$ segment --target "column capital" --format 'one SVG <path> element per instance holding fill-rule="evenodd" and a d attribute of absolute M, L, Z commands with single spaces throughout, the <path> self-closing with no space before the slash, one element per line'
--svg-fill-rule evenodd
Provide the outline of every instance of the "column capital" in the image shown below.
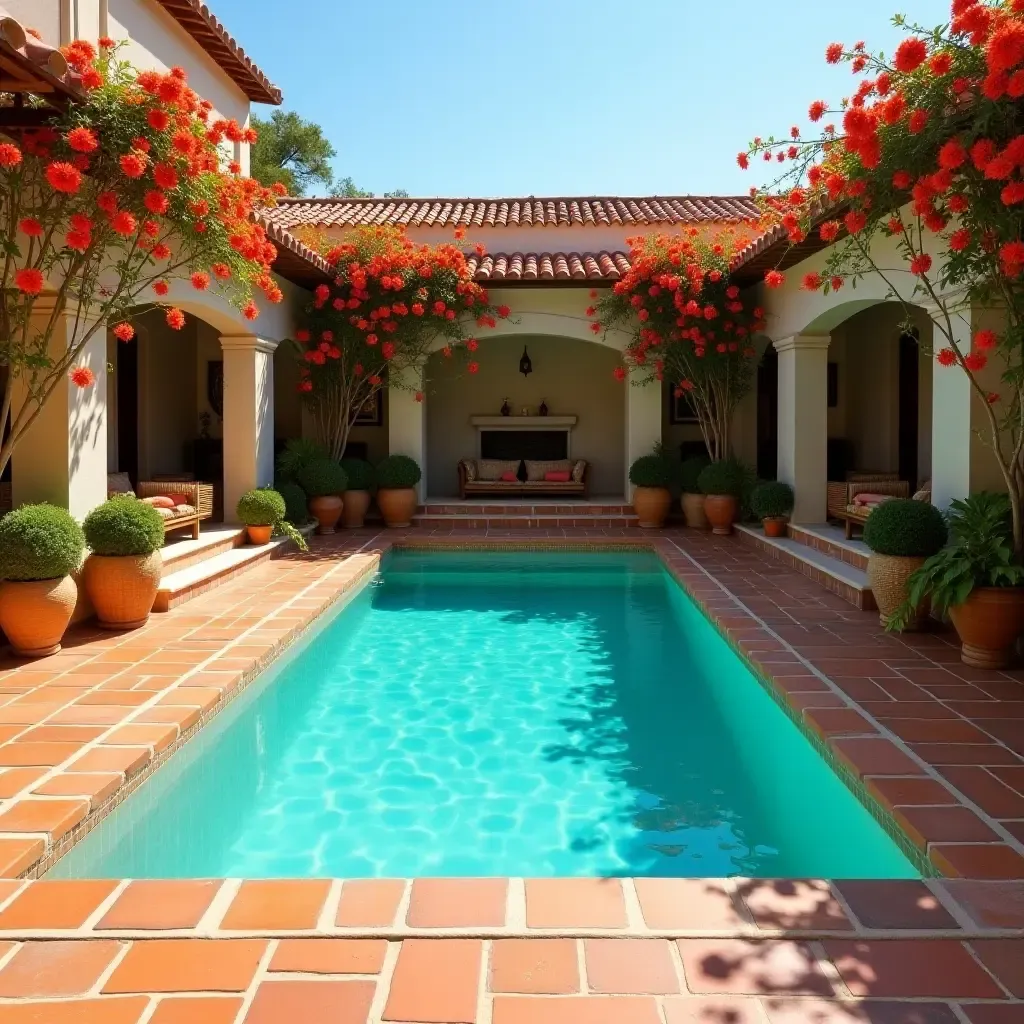
<path fill-rule="evenodd" d="M 223 351 L 236 350 L 260 352 L 268 354 L 273 354 L 278 346 L 279 342 L 250 335 L 233 336 L 229 335 L 221 335 L 219 340 Z"/>
<path fill-rule="evenodd" d="M 803 349 L 808 350 L 827 350 L 831 340 L 828 334 L 796 334 L 777 340 L 772 343 L 779 354 L 787 351 Z"/>

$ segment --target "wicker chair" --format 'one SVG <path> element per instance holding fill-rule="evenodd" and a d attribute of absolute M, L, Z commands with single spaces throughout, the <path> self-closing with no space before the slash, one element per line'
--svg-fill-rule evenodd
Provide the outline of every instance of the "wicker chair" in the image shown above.
<path fill-rule="evenodd" d="M 164 534 L 183 528 L 191 528 L 193 538 L 198 539 L 200 535 L 200 521 L 212 518 L 214 501 L 213 484 L 192 481 L 145 481 L 139 483 L 135 493 L 141 498 L 175 495 L 184 495 L 187 499 L 186 504 L 196 511 L 180 514 L 175 511 L 174 515 L 164 517 Z"/>
<path fill-rule="evenodd" d="M 856 495 L 862 493 L 873 493 L 905 498 L 911 496 L 908 482 L 900 480 L 896 474 L 859 474 L 851 474 L 855 479 L 837 482 L 827 482 L 827 512 L 830 517 L 837 518 L 844 516 L 854 501 Z"/>

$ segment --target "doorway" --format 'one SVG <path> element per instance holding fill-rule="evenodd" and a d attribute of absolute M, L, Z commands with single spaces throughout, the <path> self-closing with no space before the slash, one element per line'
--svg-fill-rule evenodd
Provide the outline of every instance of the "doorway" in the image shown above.
<path fill-rule="evenodd" d="M 118 470 L 128 474 L 133 486 L 138 486 L 139 448 L 138 357 L 139 349 L 138 334 L 128 342 L 118 342 L 116 380 Z"/>
<path fill-rule="evenodd" d="M 917 336 L 915 332 L 901 334 L 899 341 L 898 372 L 898 470 L 901 479 L 910 482 L 912 491 L 916 490 L 918 483 L 918 454 L 919 384 L 920 354 Z"/>

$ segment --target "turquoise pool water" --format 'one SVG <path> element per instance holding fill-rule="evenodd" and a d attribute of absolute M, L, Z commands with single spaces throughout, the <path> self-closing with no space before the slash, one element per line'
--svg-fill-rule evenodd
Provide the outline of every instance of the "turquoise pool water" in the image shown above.
<path fill-rule="evenodd" d="M 735 656 L 653 555 L 637 553 L 393 553 L 375 579 L 300 649 L 290 654 L 209 725 L 56 866 L 49 877 L 361 877 L 438 875 L 605 876 L 913 877 L 917 871 Z"/>

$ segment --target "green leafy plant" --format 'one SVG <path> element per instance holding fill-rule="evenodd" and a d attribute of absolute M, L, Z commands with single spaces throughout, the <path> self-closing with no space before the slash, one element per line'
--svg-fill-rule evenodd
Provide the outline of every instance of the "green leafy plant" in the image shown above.
<path fill-rule="evenodd" d="M 300 474 L 305 467 L 312 462 L 330 457 L 324 446 L 313 440 L 302 438 L 288 440 L 283 450 L 278 454 L 275 464 L 275 472 L 277 479 L 281 482 L 297 482 Z"/>
<path fill-rule="evenodd" d="M 242 495 L 236 506 L 236 514 L 239 521 L 248 526 L 274 526 L 286 516 L 286 504 L 281 494 L 272 488 L 265 487 L 248 491 Z"/>
<path fill-rule="evenodd" d="M 698 481 L 701 471 L 711 463 L 708 457 L 703 455 L 695 455 L 682 461 L 679 471 L 680 482 L 683 493 L 700 493 Z"/>
<path fill-rule="evenodd" d="M 83 523 L 85 542 L 94 554 L 102 556 L 147 556 L 161 547 L 164 541 L 164 527 L 162 518 L 154 507 L 129 495 L 117 495 L 98 506 L 87 515 Z"/>
<path fill-rule="evenodd" d="M 670 488 L 678 481 L 680 465 L 674 461 L 661 450 L 657 450 L 653 453 L 641 456 L 633 462 L 630 468 L 629 478 L 631 483 L 640 487 L 663 488 Z"/>
<path fill-rule="evenodd" d="M 930 558 L 908 578 L 908 598 L 887 621 L 887 629 L 901 629 L 906 627 L 917 608 L 925 598 L 930 599 L 932 612 L 942 617 L 951 606 L 963 604 L 976 587 L 1013 587 L 1024 583 L 1024 570 L 1015 557 L 1010 498 L 1004 493 L 980 492 L 963 500 L 953 500 L 948 518 L 951 543 Z"/>
<path fill-rule="evenodd" d="M 383 459 L 377 464 L 376 473 L 378 487 L 383 489 L 412 488 L 420 481 L 422 474 L 419 466 L 413 458 L 403 455 L 392 455 Z"/>
<path fill-rule="evenodd" d="M 727 495 L 741 500 L 749 490 L 751 483 L 751 474 L 747 467 L 736 459 L 725 459 L 708 465 L 698 475 L 698 484 L 700 491 L 706 495 Z"/>
<path fill-rule="evenodd" d="M 303 525 L 308 519 L 307 496 L 299 484 L 286 481 L 275 485 L 275 488 L 284 500 L 285 504 L 285 520 L 295 525 Z"/>
<path fill-rule="evenodd" d="M 0 519 L 0 579 L 20 582 L 54 579 L 66 576 L 79 566 L 84 546 L 84 537 L 81 529 L 67 510 L 46 503 L 22 506 Z"/>
<path fill-rule="evenodd" d="M 928 502 L 905 499 L 892 499 L 881 503 L 871 513 L 864 526 L 864 542 L 872 551 L 882 555 L 909 557 L 930 557 L 939 552 L 946 544 L 948 531 L 945 519 L 940 511 Z"/>
<path fill-rule="evenodd" d="M 353 458 L 346 458 L 341 460 L 341 465 L 348 477 L 347 490 L 360 491 L 367 491 L 373 487 L 375 480 L 374 467 L 365 460 Z"/>
<path fill-rule="evenodd" d="M 310 462 L 303 466 L 299 474 L 298 482 L 308 496 L 312 498 L 334 495 L 341 495 L 347 488 L 347 478 L 345 472 L 337 462 L 329 458 L 321 458 Z"/>
<path fill-rule="evenodd" d="M 794 494 L 793 489 L 789 484 L 782 481 L 766 481 L 755 486 L 751 493 L 749 501 L 753 514 L 760 519 L 785 517 L 791 513 L 794 505 Z"/>

